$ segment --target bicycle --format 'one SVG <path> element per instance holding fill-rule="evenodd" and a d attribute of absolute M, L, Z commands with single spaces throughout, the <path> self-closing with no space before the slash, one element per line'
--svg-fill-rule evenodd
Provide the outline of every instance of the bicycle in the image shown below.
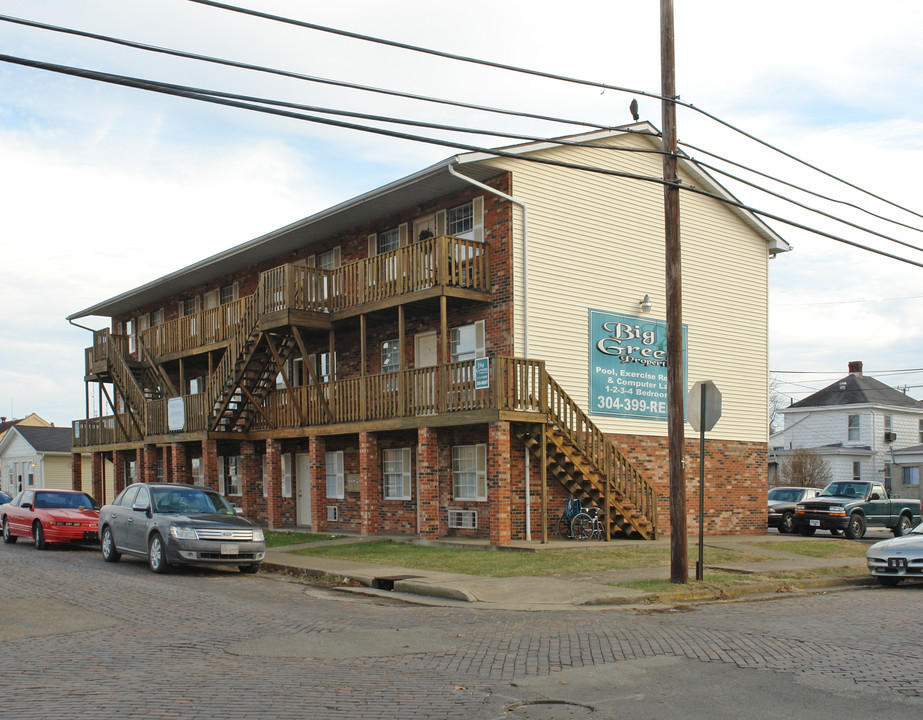
<path fill-rule="evenodd" d="M 582 510 L 581 512 L 574 516 L 571 522 L 571 536 L 576 539 L 584 541 L 594 539 L 601 540 L 603 533 L 603 524 L 599 516 L 599 508 L 595 507 L 591 507 Z"/>
<path fill-rule="evenodd" d="M 570 498 L 565 501 L 563 513 L 559 518 L 557 523 L 558 531 L 562 538 L 567 539 L 572 538 L 572 521 L 575 516 L 582 512 L 583 508 L 579 500 L 575 498 Z"/>

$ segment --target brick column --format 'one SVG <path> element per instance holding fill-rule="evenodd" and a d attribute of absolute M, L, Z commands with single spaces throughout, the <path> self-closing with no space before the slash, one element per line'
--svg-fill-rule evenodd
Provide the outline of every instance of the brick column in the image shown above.
<path fill-rule="evenodd" d="M 96 501 L 101 504 L 105 502 L 104 493 L 104 461 L 102 453 L 94 452 L 92 455 L 92 469 L 91 494 Z"/>
<path fill-rule="evenodd" d="M 325 472 L 326 466 L 325 459 L 326 445 L 324 437 L 311 436 L 309 440 L 310 487 L 308 491 L 311 493 L 311 524 L 313 532 L 323 532 L 327 531 L 326 514 L 326 489 Z"/>
<path fill-rule="evenodd" d="M 157 446 L 148 446 L 146 445 L 138 450 L 138 477 L 139 481 L 147 483 L 154 483 L 158 481 L 157 474 L 157 464 L 159 452 Z"/>
<path fill-rule="evenodd" d="M 172 443 L 170 447 L 170 463 L 172 482 L 183 484 L 191 484 L 192 480 L 191 477 L 189 461 L 187 457 L 186 446 L 181 443 Z"/>
<path fill-rule="evenodd" d="M 257 518 L 259 500 L 262 496 L 262 457 L 256 453 L 256 442 L 250 441 L 241 442 L 240 453 L 241 490 L 242 494 L 240 500 L 245 516 L 253 519 Z"/>
<path fill-rule="evenodd" d="M 373 433 L 359 432 L 360 497 L 360 522 L 362 535 L 376 535 L 380 529 L 380 499 L 382 495 L 382 474 L 380 452 L 377 435 Z"/>
<path fill-rule="evenodd" d="M 172 445 L 167 445 L 157 449 L 162 470 L 163 482 L 172 483 L 176 482 L 174 478 L 172 456 Z"/>
<path fill-rule="evenodd" d="M 281 445 L 278 440 L 268 439 L 265 441 L 266 465 L 266 471 L 268 475 L 268 489 L 267 506 L 268 528 L 275 529 L 282 527 L 283 523 L 282 500 L 281 494 L 282 488 Z"/>
<path fill-rule="evenodd" d="M 423 427 L 418 429 L 416 473 L 417 483 L 418 531 L 420 538 L 431 539 L 437 539 L 439 535 L 439 492 L 438 488 L 439 474 L 439 454 L 438 435 L 436 429 Z"/>
<path fill-rule="evenodd" d="M 113 451 L 113 481 L 115 495 L 117 495 L 127 486 L 126 477 L 127 459 L 124 451 Z"/>
<path fill-rule="evenodd" d="M 82 489 L 82 455 L 79 453 L 72 453 L 71 458 L 71 489 L 81 491 Z"/>
<path fill-rule="evenodd" d="M 487 482 L 488 508 L 490 525 L 489 536 L 491 545 L 509 545 L 511 540 L 510 441 L 510 422 L 502 421 L 489 424 L 489 438 L 487 450 Z"/>
<path fill-rule="evenodd" d="M 202 448 L 202 469 L 204 482 L 207 487 L 215 490 L 219 489 L 218 455 L 217 450 L 217 441 L 212 439 L 206 439 L 201 442 Z"/>

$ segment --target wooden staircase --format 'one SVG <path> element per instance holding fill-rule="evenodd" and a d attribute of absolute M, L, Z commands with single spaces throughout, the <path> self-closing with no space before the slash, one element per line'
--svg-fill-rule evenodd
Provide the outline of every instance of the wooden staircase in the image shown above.
<path fill-rule="evenodd" d="M 656 536 L 657 505 L 655 492 L 605 434 L 601 432 L 547 374 L 547 423 L 525 423 L 516 425 L 515 434 L 535 459 L 541 462 L 543 442 L 545 447 L 544 454 L 548 476 L 558 480 L 572 496 L 580 500 L 584 507 L 592 506 L 600 509 L 600 517 L 608 522 L 608 536 L 616 535 L 652 539 Z"/>

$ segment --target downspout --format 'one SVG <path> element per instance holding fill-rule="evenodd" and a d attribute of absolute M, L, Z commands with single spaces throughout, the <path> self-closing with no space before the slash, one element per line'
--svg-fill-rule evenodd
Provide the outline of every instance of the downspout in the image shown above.
<path fill-rule="evenodd" d="M 528 240 L 527 209 L 524 203 L 509 195 L 456 171 L 454 166 L 458 161 L 452 161 L 446 165 L 448 172 L 452 175 L 468 183 L 505 200 L 520 208 L 522 215 L 523 296 L 523 322 L 524 354 L 525 358 L 529 359 L 529 329 L 528 274 Z M 530 471 L 530 454 L 527 446 L 524 450 L 525 486 L 525 539 L 531 542 Z"/>

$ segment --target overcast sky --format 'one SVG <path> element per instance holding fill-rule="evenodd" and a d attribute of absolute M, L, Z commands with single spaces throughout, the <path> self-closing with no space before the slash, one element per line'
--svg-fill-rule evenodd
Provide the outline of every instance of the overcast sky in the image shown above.
<path fill-rule="evenodd" d="M 91 333 L 66 323 L 66 315 L 451 156 L 453 150 L 148 93 L 0 62 L 0 416 L 22 417 L 33 411 L 60 426 L 84 416 L 83 354 Z M 698 0 L 676 3 L 677 88 L 682 100 L 894 203 L 923 213 L 918 175 L 923 161 L 923 2 L 890 0 L 871 13 L 867 2 Z M 609 125 L 628 123 L 630 95 L 480 68 L 245 16 L 183 0 L 0 0 L 0 14 L 321 77 Z M 846 374 L 848 361 L 863 360 L 866 373 L 923 398 L 922 269 L 769 221 L 796 249 L 771 261 L 770 365 L 786 398 L 798 399 Z M 549 2 L 418 2 L 246 0 L 246 5 L 266 12 L 456 53 L 659 94 L 659 3 L 654 0 L 576 6 Z M 575 133 L 579 127 L 512 119 L 224 68 L 0 22 L 0 49 L 8 55 L 188 85 L 387 115 L 543 136 Z M 678 121 L 680 140 L 921 228 L 923 219 L 869 198 L 781 158 L 697 112 L 681 110 Z M 816 217 L 723 179 L 742 200 L 848 239 L 923 263 L 921 252 Z M 844 205 L 832 206 L 800 194 L 799 199 L 912 245 L 923 246 L 923 233 L 874 219 Z M 639 96 L 641 118 L 661 126 L 659 102 Z M 504 140 L 474 135 L 463 142 L 500 147 Z M 91 317 L 80 322 L 101 329 L 108 320 Z"/>

